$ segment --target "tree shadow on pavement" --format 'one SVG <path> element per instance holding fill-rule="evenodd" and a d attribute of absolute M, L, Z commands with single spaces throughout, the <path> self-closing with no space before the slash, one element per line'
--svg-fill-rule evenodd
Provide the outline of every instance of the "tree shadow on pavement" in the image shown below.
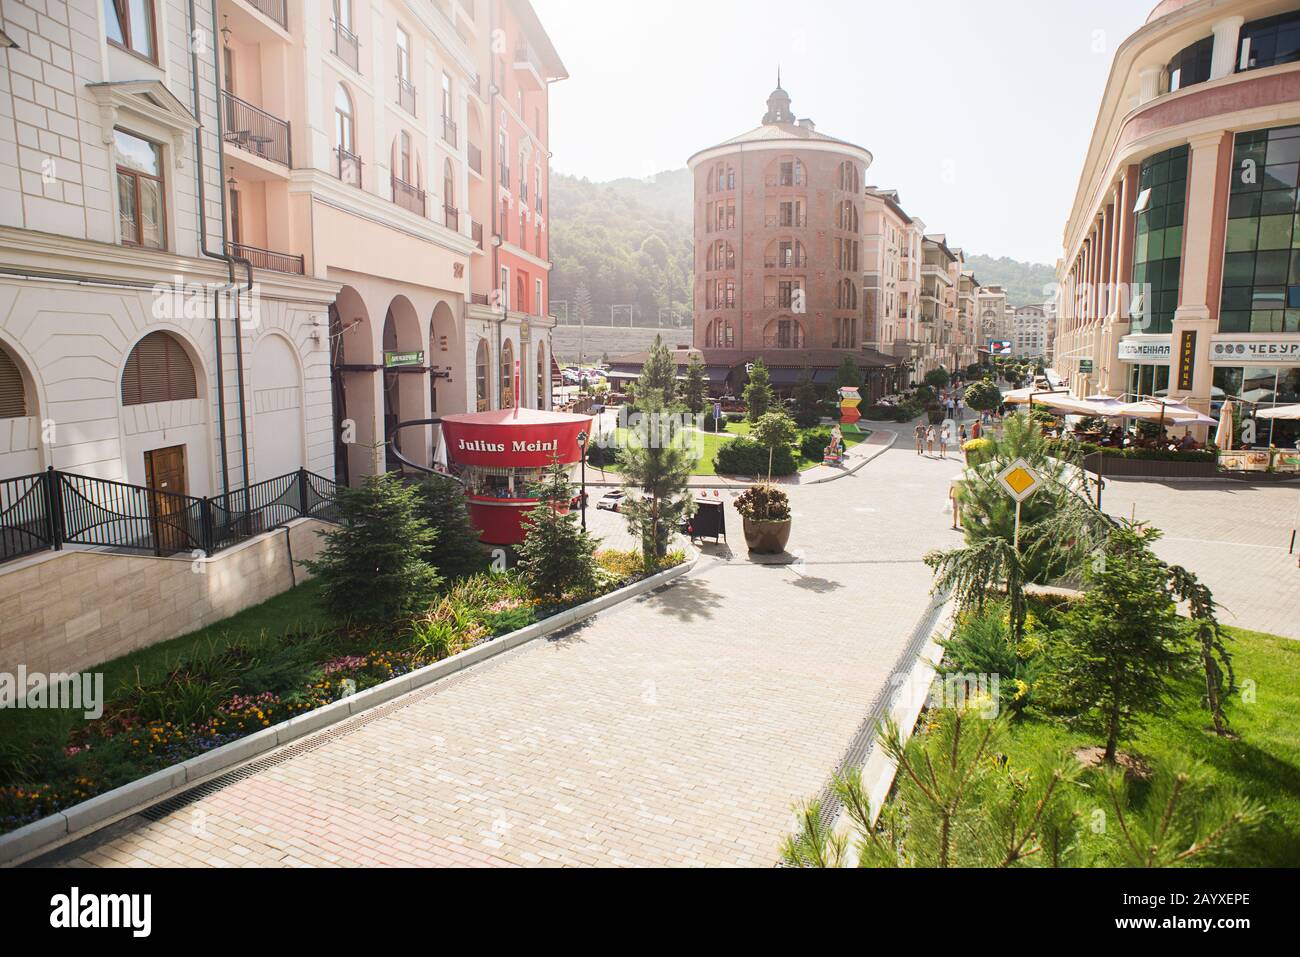
<path fill-rule="evenodd" d="M 690 622 L 700 618 L 707 619 L 712 618 L 714 610 L 721 604 L 721 599 L 713 590 L 707 582 L 699 579 L 684 578 L 679 580 L 656 595 L 661 613 L 674 618 L 681 622 Z"/>

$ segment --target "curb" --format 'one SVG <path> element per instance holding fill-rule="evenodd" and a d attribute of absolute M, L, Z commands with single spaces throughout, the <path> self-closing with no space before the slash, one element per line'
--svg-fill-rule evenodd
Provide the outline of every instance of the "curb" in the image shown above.
<path fill-rule="evenodd" d="M 691 572 L 701 554 L 690 548 L 686 562 L 665 571 L 418 670 L 298 716 L 109 791 L 6 834 L 0 837 L 0 866 L 12 866 L 76 840 L 171 796 L 261 755 L 528 643 L 562 630 L 618 604 L 656 590 Z"/>
<path fill-rule="evenodd" d="M 857 473 L 861 469 L 881 455 L 893 448 L 898 438 L 898 433 L 891 430 L 881 430 L 882 434 L 888 432 L 889 437 L 887 441 L 876 448 L 869 454 L 865 456 L 851 468 L 835 474 L 801 484 L 812 486 L 829 483 Z"/>

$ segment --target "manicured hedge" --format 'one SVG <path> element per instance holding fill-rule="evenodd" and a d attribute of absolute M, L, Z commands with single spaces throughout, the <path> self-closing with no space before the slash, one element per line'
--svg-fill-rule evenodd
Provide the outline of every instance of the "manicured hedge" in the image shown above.
<path fill-rule="evenodd" d="M 1134 460 L 1197 463 L 1217 463 L 1217 452 L 1208 450 L 1186 451 L 1172 451 L 1157 449 L 1133 448 L 1117 449 L 1089 443 L 1071 443 L 1070 447 L 1077 449 L 1085 455 L 1101 454 L 1107 457 Z"/>
<path fill-rule="evenodd" d="M 715 457 L 715 470 L 718 474 L 731 475 L 767 475 L 770 450 L 749 439 L 738 438 L 724 443 L 719 449 Z M 777 447 L 772 457 L 772 475 L 783 476 L 795 474 L 798 468 L 791 447 Z"/>

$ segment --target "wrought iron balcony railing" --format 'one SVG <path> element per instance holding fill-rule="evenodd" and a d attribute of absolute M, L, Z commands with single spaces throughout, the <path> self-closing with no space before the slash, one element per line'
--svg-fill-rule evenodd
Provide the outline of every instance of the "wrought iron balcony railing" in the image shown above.
<path fill-rule="evenodd" d="M 363 164 L 360 157 L 340 146 L 335 148 L 336 158 L 336 173 L 339 180 L 362 189 L 362 180 Z"/>
<path fill-rule="evenodd" d="M 227 246 L 230 255 L 247 260 L 255 268 L 301 275 L 305 274 L 305 256 L 279 252 L 241 243 L 229 242 Z"/>
<path fill-rule="evenodd" d="M 334 21 L 335 34 L 334 53 L 337 56 L 353 70 L 359 73 L 359 38 L 345 26 L 337 21 Z"/>
<path fill-rule="evenodd" d="M 287 30 L 287 0 L 245 0 L 249 5 L 277 23 Z"/>
<path fill-rule="evenodd" d="M 447 116 L 442 116 L 442 134 L 444 141 L 448 143 L 454 150 L 458 145 L 458 128 L 456 123 Z"/>
<path fill-rule="evenodd" d="M 421 216 L 427 216 L 426 192 L 394 175 L 392 179 L 393 200 L 396 204 L 409 211 Z"/>
<path fill-rule="evenodd" d="M 482 174 L 482 152 L 479 146 L 472 143 L 467 143 L 467 156 L 470 169 L 477 173 Z"/>
<path fill-rule="evenodd" d="M 241 99 L 228 91 L 222 90 L 224 140 L 262 158 L 292 167 L 290 127 L 289 123 Z"/>
<path fill-rule="evenodd" d="M 398 103 L 401 108 L 413 116 L 417 115 L 417 107 L 416 88 L 406 77 L 397 76 Z"/>

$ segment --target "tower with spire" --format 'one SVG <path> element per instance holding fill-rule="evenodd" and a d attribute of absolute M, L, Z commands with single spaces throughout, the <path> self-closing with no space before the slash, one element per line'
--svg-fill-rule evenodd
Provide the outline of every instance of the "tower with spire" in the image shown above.
<path fill-rule="evenodd" d="M 777 86 L 767 99 L 767 111 L 762 120 L 763 125 L 793 125 L 796 120 L 791 108 L 791 99 L 788 93 L 781 87 L 781 77 L 780 70 L 778 66 Z"/>

